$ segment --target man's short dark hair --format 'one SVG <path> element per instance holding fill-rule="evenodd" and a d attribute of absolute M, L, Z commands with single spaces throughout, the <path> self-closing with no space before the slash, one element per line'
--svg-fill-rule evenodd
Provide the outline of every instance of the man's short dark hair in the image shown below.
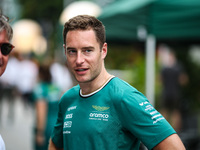
<path fill-rule="evenodd" d="M 86 15 L 79 15 L 77 16 L 72 18 L 67 21 L 64 26 L 63 34 L 64 44 L 66 44 L 66 36 L 68 32 L 68 31 L 79 30 L 88 30 L 92 29 L 95 33 L 97 41 L 100 45 L 100 48 L 102 48 L 103 44 L 104 44 L 106 39 L 105 34 L 105 28 L 101 21 L 100 21 L 96 18 L 92 16 Z"/>

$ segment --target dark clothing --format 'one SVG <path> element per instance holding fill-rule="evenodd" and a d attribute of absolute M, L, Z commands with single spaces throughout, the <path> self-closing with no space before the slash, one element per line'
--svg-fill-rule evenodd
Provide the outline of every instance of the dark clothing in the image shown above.
<path fill-rule="evenodd" d="M 162 100 L 162 107 L 172 110 L 170 109 L 178 109 L 180 103 L 181 95 L 181 88 L 179 80 L 179 78 L 182 72 L 182 69 L 180 65 L 175 65 L 171 67 L 166 67 L 162 69 L 161 73 L 163 85 Z"/>

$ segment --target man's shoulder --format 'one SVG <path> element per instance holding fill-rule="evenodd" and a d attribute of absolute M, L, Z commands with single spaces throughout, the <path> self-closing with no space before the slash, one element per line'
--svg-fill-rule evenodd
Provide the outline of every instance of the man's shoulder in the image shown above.
<path fill-rule="evenodd" d="M 73 87 L 65 92 L 62 96 L 60 102 L 62 103 L 67 101 L 67 102 L 75 98 L 75 97 L 79 96 L 79 93 L 80 89 L 79 85 L 77 85 Z"/>
<path fill-rule="evenodd" d="M 108 85 L 107 91 L 108 91 L 109 96 L 113 98 L 114 99 L 121 99 L 123 96 L 128 95 L 137 91 L 138 90 L 125 81 L 117 77 L 116 77 L 112 79 Z"/>
<path fill-rule="evenodd" d="M 75 86 L 70 89 L 63 94 L 59 102 L 59 105 L 62 111 L 63 109 L 63 111 L 72 103 L 79 97 L 79 92 L 80 88 L 77 84 L 77 86 Z"/>
<path fill-rule="evenodd" d="M 64 96 L 68 96 L 66 97 L 71 96 L 69 97 L 73 96 L 78 95 L 80 90 L 80 86 L 78 85 L 75 86 L 68 90 L 62 95 Z"/>
<path fill-rule="evenodd" d="M 121 91 L 125 91 L 130 90 L 131 91 L 136 90 L 134 87 L 127 82 L 117 77 L 116 77 L 114 78 L 113 78 L 110 85 L 113 89 L 117 89 Z"/>

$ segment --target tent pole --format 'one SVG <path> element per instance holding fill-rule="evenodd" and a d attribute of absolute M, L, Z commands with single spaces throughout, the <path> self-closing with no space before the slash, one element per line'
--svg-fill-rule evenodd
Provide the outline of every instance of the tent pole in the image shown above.
<path fill-rule="evenodd" d="M 155 102 L 155 58 L 156 52 L 155 54 L 156 50 L 155 49 L 156 41 L 155 37 L 152 35 L 147 35 L 145 47 L 146 53 L 146 96 L 152 105 L 154 106 Z"/>

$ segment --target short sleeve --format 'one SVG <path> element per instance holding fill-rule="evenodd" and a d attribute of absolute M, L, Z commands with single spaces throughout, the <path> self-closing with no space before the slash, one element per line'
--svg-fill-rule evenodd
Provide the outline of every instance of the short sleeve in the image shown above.
<path fill-rule="evenodd" d="M 33 91 L 33 100 L 36 101 L 43 99 L 45 99 L 45 91 L 43 87 L 42 88 L 42 84 L 41 86 L 40 84 L 36 86 Z"/>
<path fill-rule="evenodd" d="M 176 133 L 175 132 L 173 128 L 171 126 L 161 114 L 154 108 L 143 94 L 137 91 L 134 91 L 130 92 L 125 92 L 120 103 L 121 111 L 119 114 L 121 122 L 124 128 L 129 131 L 137 138 L 143 142 L 149 149 L 151 149 L 158 144 L 163 140 L 172 134 Z"/>

